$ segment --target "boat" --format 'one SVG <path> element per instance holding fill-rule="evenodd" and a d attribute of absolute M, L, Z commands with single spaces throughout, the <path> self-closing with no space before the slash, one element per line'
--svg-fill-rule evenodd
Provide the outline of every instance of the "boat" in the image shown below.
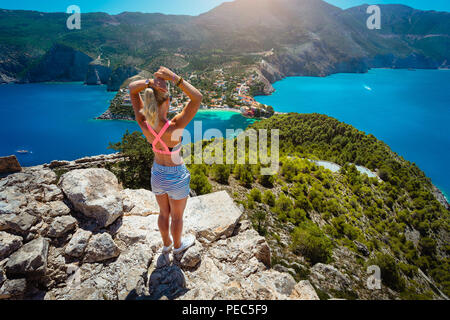
<path fill-rule="evenodd" d="M 26 154 L 31 153 L 27 150 L 18 150 L 17 153 L 22 154 Z"/>

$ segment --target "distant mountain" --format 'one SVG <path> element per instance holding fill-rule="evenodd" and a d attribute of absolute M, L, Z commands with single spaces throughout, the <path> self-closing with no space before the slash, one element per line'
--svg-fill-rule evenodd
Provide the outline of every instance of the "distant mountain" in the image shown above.
<path fill-rule="evenodd" d="M 427 68 L 450 67 L 450 13 L 417 10 L 401 5 L 380 5 L 382 16 L 382 30 L 369 30 L 366 26 L 366 21 L 369 16 L 366 12 L 367 5 L 343 10 L 320 0 L 238 0 L 225 3 L 204 14 L 195 17 L 157 14 L 129 13 L 110 15 L 103 13 L 82 14 L 82 30 L 67 30 L 66 25 L 67 14 L 23 11 L 0 10 L 0 82 L 20 81 L 33 82 L 48 77 L 44 75 L 34 78 L 35 70 L 42 72 L 42 59 L 58 45 L 64 45 L 89 56 L 94 60 L 99 57 L 108 62 L 111 69 L 126 65 L 140 69 L 154 68 L 154 62 L 174 64 L 176 68 L 199 69 L 241 57 L 249 57 L 248 63 L 258 63 L 270 81 L 291 75 L 305 75 L 322 76 L 338 72 L 364 72 L 373 67 Z M 256 54 L 272 49 L 274 54 L 266 57 Z M 184 58 L 174 58 L 174 53 L 182 53 Z"/>

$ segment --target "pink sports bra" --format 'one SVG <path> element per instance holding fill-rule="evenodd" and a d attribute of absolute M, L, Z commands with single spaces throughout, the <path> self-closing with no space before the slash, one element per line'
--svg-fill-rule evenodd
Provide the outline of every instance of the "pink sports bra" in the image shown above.
<path fill-rule="evenodd" d="M 152 144 L 153 150 L 156 153 L 167 155 L 170 155 L 178 153 L 181 151 L 181 142 L 176 146 L 172 148 L 169 148 L 161 139 L 163 135 L 171 124 L 171 121 L 168 120 L 158 135 L 155 131 L 147 122 L 145 122 L 149 130 L 154 136 L 155 138 Z M 165 150 L 160 150 L 156 148 L 156 146 L 159 141 Z M 176 147 L 178 149 L 174 151 L 173 151 Z"/>

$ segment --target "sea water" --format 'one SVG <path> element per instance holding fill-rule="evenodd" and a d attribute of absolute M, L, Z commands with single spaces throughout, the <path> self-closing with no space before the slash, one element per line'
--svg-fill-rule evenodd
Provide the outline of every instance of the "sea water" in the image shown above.
<path fill-rule="evenodd" d="M 337 74 L 326 77 L 288 77 L 274 84 L 275 92 L 270 96 L 259 96 L 255 99 L 261 103 L 272 105 L 277 112 L 317 113 L 326 114 L 351 125 L 364 132 L 372 134 L 389 145 L 392 150 L 411 162 L 415 162 L 432 180 L 434 184 L 446 193 L 447 199 L 450 191 L 450 70 L 414 70 L 371 69 L 367 74 Z"/>

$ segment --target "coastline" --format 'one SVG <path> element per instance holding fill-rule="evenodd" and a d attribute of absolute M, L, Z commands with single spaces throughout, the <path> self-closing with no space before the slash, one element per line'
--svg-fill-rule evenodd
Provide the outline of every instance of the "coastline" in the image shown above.
<path fill-rule="evenodd" d="M 376 68 L 370 68 L 363 72 L 341 72 L 331 73 L 324 76 L 314 76 L 296 75 L 282 76 L 278 79 L 272 79 L 275 81 L 269 81 L 271 85 L 289 78 L 319 77 L 326 78 L 334 75 L 341 74 L 368 74 L 372 70 L 393 70 L 414 71 L 418 70 L 427 71 L 450 71 L 450 68 L 404 68 L 382 67 Z M 446 191 L 433 184 L 432 183 L 433 193 L 438 201 L 442 204 L 448 209 L 450 209 L 450 191 Z M 254 96 L 255 100 L 259 102 L 256 97 L 272 96 L 276 89 L 272 92 L 267 94 L 262 94 Z M 276 111 L 276 104 L 271 104 L 275 111 L 274 115 L 287 114 L 291 112 L 282 112 Z"/>

